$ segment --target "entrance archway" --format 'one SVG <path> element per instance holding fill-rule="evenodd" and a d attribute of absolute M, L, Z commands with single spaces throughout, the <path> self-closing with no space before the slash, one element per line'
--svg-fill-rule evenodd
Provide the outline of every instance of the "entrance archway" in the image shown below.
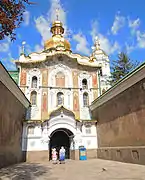
<path fill-rule="evenodd" d="M 49 154 L 50 152 L 49 157 L 50 157 L 49 159 L 51 160 L 51 156 L 52 148 L 56 148 L 56 149 L 59 155 L 59 151 L 62 145 L 66 150 L 66 159 L 69 159 L 70 157 L 70 149 L 71 141 L 71 137 L 73 137 L 73 134 L 70 130 L 66 129 L 61 128 L 63 129 L 58 129 L 53 132 L 50 137 L 49 150 Z"/>

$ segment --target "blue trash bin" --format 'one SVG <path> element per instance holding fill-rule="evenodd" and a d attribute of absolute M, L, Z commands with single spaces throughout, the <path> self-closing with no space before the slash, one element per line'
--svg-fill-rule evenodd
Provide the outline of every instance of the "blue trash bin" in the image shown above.
<path fill-rule="evenodd" d="M 86 149 L 85 147 L 80 147 L 79 150 L 79 160 L 87 160 Z"/>

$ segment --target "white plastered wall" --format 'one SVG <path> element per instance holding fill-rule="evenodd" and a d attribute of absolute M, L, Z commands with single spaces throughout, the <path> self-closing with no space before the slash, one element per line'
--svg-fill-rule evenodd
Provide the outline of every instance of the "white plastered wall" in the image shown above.
<path fill-rule="evenodd" d="M 61 88 L 63 89 L 55 89 L 51 88 L 53 89 L 49 90 L 48 95 L 48 101 L 49 111 L 50 111 L 54 110 L 57 106 L 57 98 L 56 100 L 57 94 L 58 92 L 62 92 L 64 95 L 64 106 L 69 109 L 72 110 L 73 110 L 73 104 L 70 102 L 73 102 L 73 94 L 71 90 L 65 89 Z M 54 87 L 56 87 L 55 76 L 58 72 L 62 72 L 65 76 L 65 86 L 66 88 L 70 88 L 73 87 L 72 73 L 71 69 L 64 65 L 59 64 L 59 65 L 54 66 L 51 68 L 50 68 L 48 77 L 48 82 L 49 86 Z"/>
<path fill-rule="evenodd" d="M 93 100 L 93 92 L 89 89 L 92 88 L 92 77 L 89 73 L 83 72 L 82 71 L 78 77 L 78 87 L 82 88 L 81 92 L 80 90 L 79 93 L 79 101 L 80 105 L 79 103 L 80 107 L 79 105 L 80 109 L 80 119 L 84 120 L 88 119 L 87 120 L 91 119 L 90 116 L 89 108 L 88 107 L 84 107 L 83 104 L 83 95 L 85 92 L 88 93 L 89 97 L 89 106 Z M 85 79 L 86 79 L 88 84 L 88 89 L 83 89 L 82 86 L 82 80 Z"/>
<path fill-rule="evenodd" d="M 89 134 L 86 133 L 86 126 L 83 125 L 82 130 L 82 134 L 83 142 L 84 146 L 88 149 L 94 149 L 98 148 L 97 135 L 96 125 L 92 125 L 90 126 L 91 130 L 91 133 Z"/>
<path fill-rule="evenodd" d="M 31 113 L 30 117 L 32 120 L 35 119 L 41 119 L 41 98 L 42 88 L 39 88 L 39 86 L 42 86 L 42 75 L 39 69 L 34 68 L 34 69 L 29 70 L 27 73 L 27 82 L 26 86 L 28 86 L 28 87 L 25 92 L 25 94 L 29 101 L 30 99 L 31 93 L 32 91 L 36 91 L 37 93 L 37 105 L 33 105 L 31 108 Z M 32 77 L 35 76 L 37 77 L 37 88 L 33 88 L 31 87 L 32 81 Z"/>

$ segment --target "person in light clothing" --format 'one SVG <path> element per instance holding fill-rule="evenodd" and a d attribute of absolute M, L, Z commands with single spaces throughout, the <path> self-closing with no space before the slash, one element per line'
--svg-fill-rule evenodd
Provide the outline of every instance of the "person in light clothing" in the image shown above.
<path fill-rule="evenodd" d="M 56 164 L 57 162 L 57 153 L 56 148 L 53 148 L 52 151 L 52 158 L 53 164 Z"/>
<path fill-rule="evenodd" d="M 63 148 L 63 145 L 59 151 L 59 159 L 61 165 L 62 161 L 64 164 L 65 160 L 65 153 L 66 151 L 64 147 Z"/>

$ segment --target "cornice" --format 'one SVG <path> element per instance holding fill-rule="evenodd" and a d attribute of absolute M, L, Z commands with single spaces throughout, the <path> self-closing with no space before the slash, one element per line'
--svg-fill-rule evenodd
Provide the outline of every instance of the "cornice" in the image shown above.
<path fill-rule="evenodd" d="M 22 61 L 18 60 L 12 61 L 15 62 L 17 64 L 28 64 L 32 63 L 32 64 L 44 62 L 48 60 L 47 57 L 49 57 L 57 55 L 65 55 L 73 59 L 76 59 L 78 64 L 85 66 L 95 67 L 99 67 L 98 63 L 96 61 L 92 61 L 91 62 L 90 57 L 84 56 L 79 55 L 81 54 L 76 54 L 66 51 L 51 51 L 53 52 L 48 52 L 34 53 L 28 54 L 30 55 L 24 58 L 26 59 Z M 38 60 L 34 60 L 34 59 L 32 60 L 31 58 L 34 54 L 34 56 L 37 55 L 39 56 L 40 54 L 41 58 L 39 59 L 38 57 Z"/>

